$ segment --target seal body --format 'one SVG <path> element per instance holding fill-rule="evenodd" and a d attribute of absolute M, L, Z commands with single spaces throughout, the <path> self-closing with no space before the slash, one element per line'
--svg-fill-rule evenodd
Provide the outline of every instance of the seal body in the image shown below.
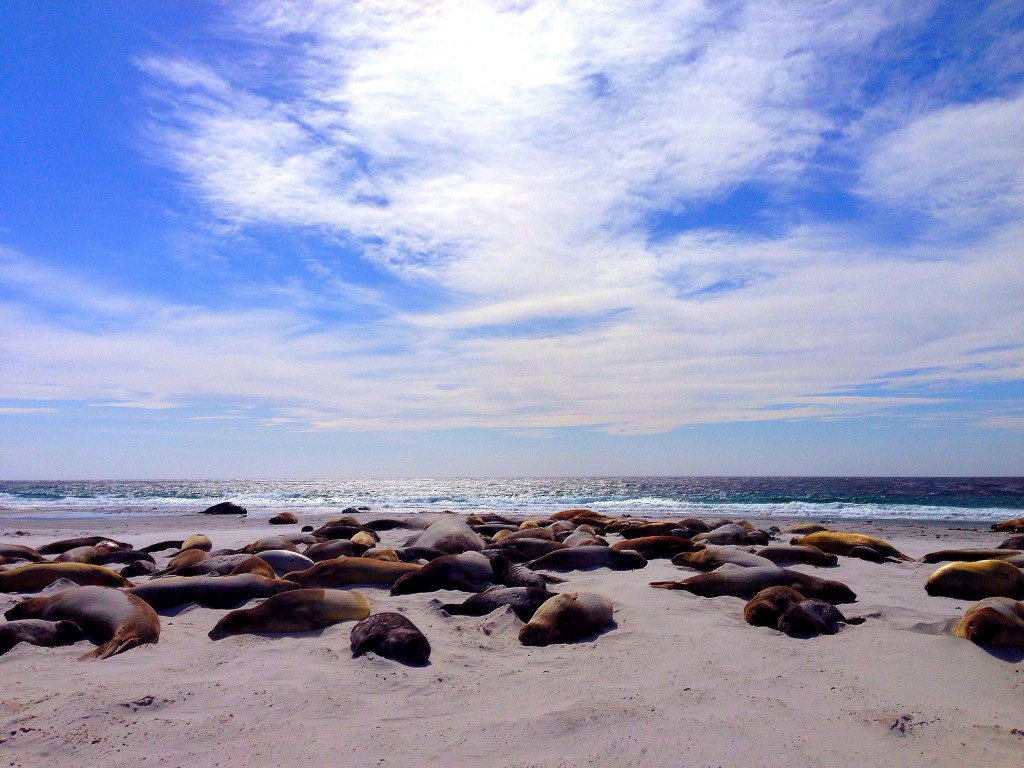
<path fill-rule="evenodd" d="M 269 565 L 278 576 L 291 572 L 304 570 L 314 565 L 314 561 L 297 552 L 286 550 L 263 550 L 254 555 Z"/>
<path fill-rule="evenodd" d="M 510 587 L 492 586 L 481 592 L 474 594 L 462 603 L 441 605 L 441 609 L 452 615 L 482 616 L 504 606 L 509 606 L 523 622 L 528 622 L 543 603 L 554 596 L 544 588 L 528 587 Z"/>
<path fill-rule="evenodd" d="M 364 545 L 357 544 L 348 539 L 343 538 L 327 541 L 309 546 L 303 553 L 307 557 L 316 562 L 342 557 L 360 557 L 368 548 Z"/>
<path fill-rule="evenodd" d="M 953 635 L 976 643 L 997 646 L 1024 647 L 1024 603 L 1004 597 L 993 597 L 984 599 L 969 608 L 952 629 Z"/>
<path fill-rule="evenodd" d="M 1024 517 L 998 522 L 991 526 L 991 531 L 1015 533 L 1024 533 Z"/>
<path fill-rule="evenodd" d="M 50 621 L 71 621 L 78 625 L 88 637 L 98 643 L 98 647 L 80 658 L 105 659 L 144 644 L 157 642 L 160 634 L 160 619 L 152 608 L 136 596 L 114 588 L 98 586 L 84 586 L 68 589 L 46 597 L 28 598 L 5 613 L 7 619 L 38 618 Z"/>
<path fill-rule="evenodd" d="M 287 573 L 284 578 L 294 582 L 305 588 L 333 588 L 359 584 L 391 586 L 404 575 L 418 571 L 424 566 L 414 563 L 391 562 L 359 557 L 344 557 L 321 561 L 302 571 Z"/>
<path fill-rule="evenodd" d="M 413 546 L 428 547 L 441 550 L 449 554 L 458 554 L 468 551 L 481 551 L 484 546 L 483 539 L 475 532 L 460 518 L 452 516 L 446 516 L 432 523 L 421 533 L 406 542 L 404 546 Z"/>
<path fill-rule="evenodd" d="M 0 543 L 0 557 L 4 558 L 8 561 L 24 560 L 37 563 L 45 561 L 45 558 L 36 550 L 26 546 L 11 544 Z"/>
<path fill-rule="evenodd" d="M 791 540 L 791 544 L 814 546 L 823 551 L 838 555 L 849 556 L 852 548 L 859 547 L 865 547 L 884 557 L 890 557 L 905 561 L 913 561 L 913 559 L 898 550 L 890 544 L 880 539 L 862 534 L 825 531 L 796 537 Z"/>
<path fill-rule="evenodd" d="M 990 559 L 1005 559 L 1022 553 L 1014 549 L 1002 548 L 994 549 L 964 549 L 942 550 L 925 554 L 920 561 L 926 563 L 951 562 L 955 561 L 966 562 L 972 562 Z"/>
<path fill-rule="evenodd" d="M 84 633 L 79 625 L 69 620 L 49 621 L 38 619 L 21 619 L 0 624 L 0 655 L 4 654 L 16 645 L 23 642 L 38 646 L 49 647 L 72 644 L 84 638 Z"/>
<path fill-rule="evenodd" d="M 703 571 L 710 571 L 724 564 L 731 564 L 743 567 L 771 567 L 775 564 L 769 559 L 741 550 L 723 546 L 708 545 L 703 549 L 693 552 L 682 552 L 674 556 L 671 560 L 673 565 L 692 568 Z"/>
<path fill-rule="evenodd" d="M 650 585 L 655 588 L 684 590 L 703 597 L 731 596 L 749 598 L 764 588 L 774 586 L 789 586 L 807 597 L 823 599 L 833 604 L 856 602 L 856 595 L 848 586 L 838 581 L 822 579 L 773 565 L 769 567 L 731 568 L 724 566 L 712 572 L 699 574 L 683 581 L 673 582 L 654 582 Z"/>
<path fill-rule="evenodd" d="M 792 545 L 776 544 L 759 548 L 753 553 L 758 556 L 769 560 L 779 566 L 786 566 L 798 564 L 804 564 L 819 567 L 832 567 L 838 565 L 838 557 L 834 554 L 824 552 L 816 547 L 807 545 Z"/>
<path fill-rule="evenodd" d="M 648 561 L 635 551 L 617 551 L 608 547 L 588 546 L 586 547 L 567 548 L 552 552 L 528 563 L 528 567 L 535 570 L 549 570 L 559 572 L 597 568 L 608 568 L 614 570 L 633 570 L 645 567 Z"/>
<path fill-rule="evenodd" d="M 927 580 L 925 588 L 929 595 L 971 600 L 979 600 L 989 597 L 1014 597 L 1024 592 L 1024 572 L 1019 568 L 1002 560 L 982 560 L 974 562 L 951 562 L 937 569 Z"/>
<path fill-rule="evenodd" d="M 779 586 L 777 587 L 768 587 L 757 592 L 747 603 L 744 608 L 743 615 L 744 621 L 754 626 L 765 626 L 776 629 L 780 618 L 787 610 L 805 600 L 804 595 L 789 587 Z"/>
<path fill-rule="evenodd" d="M 357 620 L 367 617 L 370 609 L 369 600 L 359 592 L 327 589 L 296 589 L 274 595 L 262 603 L 252 608 L 234 610 L 222 618 L 209 633 L 209 637 L 214 641 L 233 635 L 261 632 L 280 633 L 298 632 L 319 629 L 347 620 Z"/>
<path fill-rule="evenodd" d="M 298 524 L 298 519 L 294 513 L 288 512 L 282 512 L 275 515 L 269 519 L 268 523 L 272 525 L 285 525 Z"/>
<path fill-rule="evenodd" d="M 447 555 L 431 561 L 416 571 L 401 577 L 392 585 L 391 594 L 396 595 L 434 591 L 446 589 L 474 592 L 482 591 L 495 582 L 495 577 L 491 562 L 479 552 L 472 551 L 454 555 Z"/>
<path fill-rule="evenodd" d="M 398 613 L 386 612 L 376 614 L 360 621 L 352 630 L 350 641 L 352 657 L 358 657 L 368 652 L 373 652 L 380 656 L 402 662 L 414 664 L 425 664 L 429 659 L 431 649 L 428 640 L 418 628 L 406 617 Z"/>
<path fill-rule="evenodd" d="M 264 551 L 273 550 L 285 550 L 293 552 L 298 552 L 298 546 L 286 538 L 279 536 L 273 536 L 260 539 L 243 547 L 237 551 L 252 554 L 257 554 Z"/>
<path fill-rule="evenodd" d="M 95 546 L 101 543 L 109 542 L 112 546 L 111 548 L 122 549 L 132 549 L 132 545 L 127 543 L 115 541 L 106 537 L 98 536 L 87 536 L 55 541 L 36 549 L 42 555 L 58 555 L 75 548 L 89 546 Z"/>
<path fill-rule="evenodd" d="M 670 558 L 682 552 L 693 552 L 696 548 L 693 543 L 688 539 L 676 536 L 666 535 L 657 535 L 629 539 L 611 544 L 611 549 L 618 551 L 628 550 L 637 552 L 647 560 L 656 559 L 665 559 Z"/>
<path fill-rule="evenodd" d="M 131 582 L 118 574 L 101 566 L 81 563 L 35 563 L 0 572 L 0 592 L 36 592 L 42 590 L 59 579 L 66 579 L 80 585 L 115 587 L 131 587 Z"/>
<path fill-rule="evenodd" d="M 789 608 L 779 619 L 777 629 L 785 634 L 802 636 L 831 635 L 836 634 L 840 623 L 861 623 L 863 619 L 847 619 L 838 608 L 825 601 L 817 599 L 807 599 Z"/>
<path fill-rule="evenodd" d="M 540 646 L 556 643 L 566 643 L 594 635 L 611 622 L 613 617 L 613 607 L 611 601 L 603 595 L 585 592 L 568 592 L 554 596 L 541 605 L 527 624 L 520 630 L 519 639 L 522 644 Z"/>
<path fill-rule="evenodd" d="M 270 597 L 279 593 L 297 589 L 299 585 L 290 581 L 271 579 L 253 574 L 226 576 L 173 577 L 154 581 L 132 588 L 129 592 L 141 599 L 157 610 L 164 610 L 191 603 L 213 608 L 233 608 L 251 599 Z"/>

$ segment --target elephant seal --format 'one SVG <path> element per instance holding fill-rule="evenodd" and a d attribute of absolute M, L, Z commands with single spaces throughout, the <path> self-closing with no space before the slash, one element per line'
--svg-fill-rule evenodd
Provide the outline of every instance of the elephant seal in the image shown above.
<path fill-rule="evenodd" d="M 580 526 L 589 530 L 577 530 L 560 540 L 566 547 L 591 546 L 608 546 L 607 541 L 600 538 L 596 534 L 589 526 Z"/>
<path fill-rule="evenodd" d="M 446 554 L 440 550 L 429 548 L 412 546 L 414 547 L 404 547 L 396 549 L 395 552 L 399 560 L 403 562 L 416 562 L 420 560 L 424 560 L 428 562 Z"/>
<path fill-rule="evenodd" d="M 288 512 L 280 512 L 269 519 L 268 523 L 272 525 L 289 525 L 298 524 L 298 518 L 294 513 Z"/>
<path fill-rule="evenodd" d="M 351 650 L 353 659 L 371 651 L 382 657 L 410 664 L 424 664 L 428 661 L 431 650 L 428 640 L 418 628 L 405 616 L 392 612 L 382 612 L 364 619 L 353 627 L 350 639 Z"/>
<path fill-rule="evenodd" d="M 80 585 L 112 587 L 131 587 L 131 581 L 104 567 L 79 563 L 33 563 L 9 570 L 0 572 L 0 592 L 36 592 L 42 590 L 59 579 L 66 579 Z"/>
<path fill-rule="evenodd" d="M 827 526 L 817 523 L 798 523 L 787 526 L 781 530 L 783 533 L 794 534 L 809 534 L 821 532 L 826 532 L 831 530 Z"/>
<path fill-rule="evenodd" d="M 92 560 L 92 564 L 104 566 L 114 564 L 128 564 L 141 561 L 155 565 L 155 560 L 151 554 L 135 550 L 115 550 L 113 551 L 101 552 Z"/>
<path fill-rule="evenodd" d="M 786 634 L 800 636 L 833 635 L 838 631 L 840 623 L 853 624 L 859 624 L 864 622 L 863 618 L 846 618 L 840 610 L 828 602 L 818 599 L 806 599 L 791 607 L 780 617 L 777 626 L 778 630 Z"/>
<path fill-rule="evenodd" d="M 768 545 L 770 538 L 766 532 L 750 529 L 745 526 L 735 523 L 730 523 L 713 528 L 708 532 L 695 534 L 691 540 L 695 543 L 722 545 Z"/>
<path fill-rule="evenodd" d="M 251 574 L 264 577 L 272 580 L 277 578 L 278 574 L 271 564 L 257 555 L 250 555 L 244 560 L 236 564 L 228 571 L 227 575 Z"/>
<path fill-rule="evenodd" d="M 50 621 L 39 619 L 24 619 L 0 623 L 0 655 L 4 654 L 21 642 L 43 647 L 52 647 L 76 643 L 85 637 L 80 625 L 68 620 Z"/>
<path fill-rule="evenodd" d="M 511 530 L 506 529 L 498 532 L 492 535 L 492 542 L 495 543 L 501 541 L 523 539 L 543 539 L 549 541 L 556 541 L 554 533 L 549 529 L 537 527 L 529 527 L 527 528 Z"/>
<path fill-rule="evenodd" d="M 833 567 L 838 565 L 838 557 L 833 554 L 824 552 L 816 547 L 794 545 L 776 544 L 757 548 L 753 554 L 766 559 L 779 566 L 786 566 L 798 564 L 803 564 L 818 567 Z"/>
<path fill-rule="evenodd" d="M 862 534 L 827 531 L 823 531 L 793 538 L 790 543 L 794 545 L 807 545 L 814 546 L 823 551 L 837 555 L 848 556 L 854 547 L 865 547 L 884 557 L 889 557 L 913 563 L 913 559 L 898 550 L 890 544 L 880 539 Z"/>
<path fill-rule="evenodd" d="M 165 574 L 170 576 L 228 575 L 237 565 L 256 556 L 245 553 L 240 554 L 220 555 L 207 556 L 192 564 L 187 564 L 173 570 L 168 569 Z"/>
<path fill-rule="evenodd" d="M 637 552 L 647 560 L 670 558 L 681 552 L 691 552 L 698 548 L 689 539 L 667 535 L 655 535 L 624 540 L 611 545 L 611 549 L 618 551 L 628 550 Z"/>
<path fill-rule="evenodd" d="M 361 545 L 370 548 L 374 548 L 379 541 L 379 537 L 374 532 L 361 530 L 352 535 L 351 540 L 354 544 Z"/>
<path fill-rule="evenodd" d="M 387 547 L 374 547 L 364 552 L 361 556 L 365 558 L 396 562 L 400 561 L 397 553 L 395 549 Z"/>
<path fill-rule="evenodd" d="M 142 600 L 128 592 L 101 586 L 78 586 L 45 597 L 27 598 L 6 612 L 5 617 L 9 619 L 22 619 L 37 618 L 49 621 L 71 621 L 78 625 L 89 639 L 97 643 L 98 647 L 79 658 L 84 659 L 105 659 L 147 643 L 157 643 L 160 635 L 160 621 L 154 610 Z"/>
<path fill-rule="evenodd" d="M 143 600 L 156 610 L 166 610 L 190 603 L 195 603 L 205 607 L 222 609 L 235 607 L 252 599 L 270 597 L 282 592 L 298 589 L 299 585 L 291 581 L 271 579 L 252 574 L 225 576 L 173 577 L 149 582 L 127 591 Z"/>
<path fill-rule="evenodd" d="M 410 519 L 381 518 L 365 522 L 364 527 L 376 531 L 387 531 L 397 529 L 423 530 L 429 523 L 425 521 Z"/>
<path fill-rule="evenodd" d="M 348 539 L 342 538 L 319 543 L 309 546 L 302 554 L 316 562 L 342 557 L 359 557 L 369 548 L 364 545 L 357 544 Z"/>
<path fill-rule="evenodd" d="M 693 552 L 682 552 L 670 559 L 673 565 L 704 571 L 710 571 L 724 564 L 731 564 L 743 567 L 770 567 L 775 564 L 770 560 L 745 551 L 723 546 L 708 545 L 704 549 Z"/>
<path fill-rule="evenodd" d="M 754 626 L 764 626 L 776 629 L 780 618 L 788 610 L 806 599 L 801 593 L 789 587 L 768 587 L 757 592 L 744 606 L 743 617 L 745 622 Z"/>
<path fill-rule="evenodd" d="M 617 551 L 607 547 L 590 546 L 588 547 L 568 548 L 552 552 L 537 559 L 527 562 L 527 567 L 534 570 L 548 570 L 563 572 L 596 568 L 608 568 L 614 570 L 633 570 L 645 567 L 648 561 L 639 554 L 631 550 Z"/>
<path fill-rule="evenodd" d="M 540 606 L 554 595 L 545 588 L 527 587 L 505 587 L 495 585 L 473 595 L 462 603 L 444 604 L 439 607 L 450 615 L 483 616 L 498 608 L 509 606 L 523 622 L 528 622 Z"/>
<path fill-rule="evenodd" d="M 280 576 L 290 572 L 304 570 L 314 565 L 314 561 L 297 552 L 286 550 L 263 550 L 253 555 L 266 562 L 273 570 L 276 575 Z"/>
<path fill-rule="evenodd" d="M 489 545 L 486 550 L 495 550 L 505 553 L 513 552 L 528 559 L 536 559 L 553 552 L 569 549 L 570 547 L 560 542 L 542 539 L 528 538 L 505 540 Z"/>
<path fill-rule="evenodd" d="M 220 515 L 225 514 L 230 514 L 247 515 L 247 508 L 230 501 L 225 501 L 213 505 L 203 510 L 200 514 Z"/>
<path fill-rule="evenodd" d="M 491 565 L 494 573 L 495 583 L 510 587 L 529 587 L 546 590 L 547 582 L 542 575 L 522 565 L 513 563 L 503 556 L 500 555 L 491 559 Z"/>
<path fill-rule="evenodd" d="M 253 608 L 235 610 L 222 617 L 209 633 L 210 639 L 216 641 L 229 636 L 262 632 L 275 633 L 286 633 L 308 631 L 324 628 L 348 620 L 360 620 L 369 615 L 370 605 L 369 600 L 359 592 L 327 589 L 296 589 L 274 595 Z"/>
<path fill-rule="evenodd" d="M 71 549 L 88 546 L 95 546 L 103 542 L 110 542 L 113 548 L 122 549 L 133 549 L 132 545 L 127 543 L 115 541 L 106 537 L 98 536 L 88 536 L 56 541 L 37 548 L 40 555 L 59 555 Z"/>
<path fill-rule="evenodd" d="M 180 550 L 185 540 L 166 540 L 151 544 L 141 548 L 139 551 L 149 553 L 165 551 L 171 549 Z"/>
<path fill-rule="evenodd" d="M 204 534 L 198 533 L 189 536 L 183 541 L 180 550 L 185 551 L 194 549 L 209 552 L 213 549 L 212 541 Z"/>
<path fill-rule="evenodd" d="M 1024 603 L 1005 597 L 991 597 L 982 600 L 969 608 L 951 630 L 953 635 L 980 644 L 996 646 L 1024 647 Z"/>
<path fill-rule="evenodd" d="M 491 562 L 482 553 L 470 551 L 454 555 L 447 555 L 431 561 L 416 571 L 400 577 L 391 587 L 391 595 L 397 595 L 436 591 L 444 589 L 477 592 L 482 591 L 494 583 L 495 577 Z"/>
<path fill-rule="evenodd" d="M 654 582 L 649 586 L 661 589 L 684 590 L 703 597 L 731 596 L 749 598 L 766 587 L 777 586 L 791 587 L 805 596 L 823 599 L 833 604 L 851 603 L 856 601 L 856 594 L 846 585 L 837 581 L 823 579 L 776 566 L 766 567 L 740 567 L 724 565 L 712 572 L 699 574 L 682 581 Z"/>
<path fill-rule="evenodd" d="M 275 536 L 260 539 L 245 546 L 238 550 L 238 552 L 253 554 L 258 554 L 259 552 L 271 550 L 285 550 L 293 552 L 298 552 L 298 546 L 284 537 Z"/>
<path fill-rule="evenodd" d="M 678 522 L 649 522 L 647 523 L 640 523 L 623 529 L 619 531 L 619 535 L 628 540 L 643 538 L 666 536 L 670 536 L 672 531 L 679 528 Z"/>
<path fill-rule="evenodd" d="M 982 560 L 974 562 L 950 562 L 933 572 L 926 582 L 925 589 L 929 595 L 971 600 L 980 600 L 990 597 L 1014 597 L 1024 592 L 1024 573 L 1018 567 L 1000 560 Z"/>
<path fill-rule="evenodd" d="M 143 560 L 136 560 L 125 566 L 119 573 L 123 578 L 137 577 L 155 574 L 156 568 L 155 563 Z"/>
<path fill-rule="evenodd" d="M 996 547 L 1000 549 L 1019 550 L 1024 550 L 1024 535 L 1015 535 L 1007 538 Z"/>
<path fill-rule="evenodd" d="M 960 549 L 944 550 L 928 553 L 922 557 L 920 561 L 926 563 L 951 562 L 951 561 L 970 562 L 992 559 L 1004 559 L 1024 553 L 1014 549 L 999 548 L 995 549 Z"/>
<path fill-rule="evenodd" d="M 1024 533 L 1024 517 L 994 523 L 991 527 L 991 530 L 997 532 Z"/>
<path fill-rule="evenodd" d="M 302 571 L 288 573 L 284 576 L 285 580 L 294 582 L 305 588 L 334 588 L 359 584 L 391 586 L 402 576 L 418 571 L 425 566 L 413 563 L 396 563 L 358 557 L 359 558 L 339 558 L 322 561 Z"/>
<path fill-rule="evenodd" d="M 24 560 L 37 563 L 47 560 L 38 551 L 29 547 L 20 545 L 0 543 L 0 557 L 4 558 L 8 561 Z"/>
<path fill-rule="evenodd" d="M 444 517 L 432 523 L 423 531 L 405 542 L 405 546 L 415 546 L 435 548 L 450 554 L 458 554 L 469 551 L 481 551 L 484 547 L 483 539 L 466 524 L 462 519 L 454 517 Z"/>
<path fill-rule="evenodd" d="M 538 608 L 529 622 L 520 630 L 519 639 L 523 645 L 542 646 L 554 643 L 567 643 L 596 634 L 613 620 L 613 604 L 606 596 L 585 592 L 568 592 L 551 597 Z"/>
<path fill-rule="evenodd" d="M 115 547 L 104 547 L 101 542 L 96 545 L 92 545 L 73 548 L 62 553 L 55 558 L 53 562 L 64 563 L 75 563 L 94 564 L 95 560 L 105 553 L 113 552 L 117 551 Z"/>
<path fill-rule="evenodd" d="M 568 520 L 573 521 L 582 518 L 600 518 L 604 517 L 601 513 L 588 509 L 578 508 L 559 511 L 549 516 L 551 520 Z"/>

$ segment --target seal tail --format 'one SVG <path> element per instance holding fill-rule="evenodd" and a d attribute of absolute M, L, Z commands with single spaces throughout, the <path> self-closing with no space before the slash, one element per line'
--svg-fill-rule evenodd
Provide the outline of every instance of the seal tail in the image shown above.
<path fill-rule="evenodd" d="M 546 573 L 540 573 L 539 575 L 543 578 L 546 583 L 553 584 L 565 583 L 569 580 L 563 578 Z"/>
<path fill-rule="evenodd" d="M 673 590 L 682 589 L 679 582 L 671 581 L 661 581 L 659 582 L 650 582 L 649 585 L 653 588 L 660 589 Z"/>
<path fill-rule="evenodd" d="M 92 651 L 81 656 L 78 660 L 103 660 L 127 651 L 146 643 L 145 640 L 137 636 L 122 636 L 115 634 L 113 638 L 107 642 L 99 646 Z"/>

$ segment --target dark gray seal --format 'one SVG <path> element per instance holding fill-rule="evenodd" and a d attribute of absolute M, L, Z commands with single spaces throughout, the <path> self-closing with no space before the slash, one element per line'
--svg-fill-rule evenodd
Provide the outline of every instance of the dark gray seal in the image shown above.
<path fill-rule="evenodd" d="M 326 589 L 297 589 L 274 595 L 253 608 L 234 610 L 223 617 L 208 634 L 211 640 L 215 641 L 234 635 L 264 632 L 273 633 L 290 633 L 321 629 L 343 621 L 364 619 L 369 613 L 370 607 L 368 598 L 356 591 Z"/>
<path fill-rule="evenodd" d="M 444 589 L 478 592 L 482 591 L 494 583 L 494 572 L 490 561 L 478 552 L 467 552 L 455 555 L 448 555 L 431 561 L 416 571 L 403 576 L 393 583 L 390 594 L 397 595 L 436 591 Z"/>
<path fill-rule="evenodd" d="M 351 634 L 351 651 L 354 658 L 371 651 L 382 657 L 410 664 L 425 664 L 429 659 L 431 649 L 428 640 L 418 628 L 405 616 L 391 611 L 372 615 L 355 625 Z"/>
<path fill-rule="evenodd" d="M 528 622 L 540 606 L 554 595 L 543 588 L 527 587 L 510 587 L 492 586 L 482 592 L 473 595 L 461 603 L 444 604 L 439 607 L 450 615 L 482 616 L 504 606 L 509 606 L 523 622 Z"/>
<path fill-rule="evenodd" d="M 840 610 L 828 602 L 818 599 L 807 599 L 791 607 L 780 617 L 777 628 L 783 633 L 800 636 L 833 635 L 837 633 L 840 623 L 855 624 L 863 623 L 863 618 L 846 618 Z"/>
<path fill-rule="evenodd" d="M 549 570 L 563 572 L 596 568 L 608 568 L 614 570 L 634 570 L 647 566 L 647 560 L 633 550 L 615 551 L 609 547 L 587 546 L 588 547 L 568 548 L 550 553 L 527 563 L 528 567 L 534 570 Z"/>
<path fill-rule="evenodd" d="M 172 577 L 147 583 L 127 590 L 157 610 L 165 610 L 191 603 L 212 608 L 233 608 L 252 599 L 270 597 L 281 592 L 297 589 L 299 585 L 293 582 L 268 578 L 252 574 L 240 574 L 231 576 Z"/>
<path fill-rule="evenodd" d="M 446 516 L 432 523 L 421 533 L 407 540 L 404 546 L 417 546 L 438 549 L 450 554 L 458 554 L 469 551 L 481 551 L 484 547 L 484 540 L 475 532 L 460 518 L 453 516 Z"/>
<path fill-rule="evenodd" d="M 5 654 L 15 646 L 23 642 L 42 647 L 53 647 L 75 643 L 84 638 L 83 630 L 76 623 L 67 620 L 49 621 L 38 619 L 24 619 L 0 623 L 0 655 Z"/>

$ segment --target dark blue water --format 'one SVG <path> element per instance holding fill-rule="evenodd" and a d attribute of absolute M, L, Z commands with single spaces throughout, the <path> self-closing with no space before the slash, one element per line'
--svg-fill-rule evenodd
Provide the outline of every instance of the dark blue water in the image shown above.
<path fill-rule="evenodd" d="M 18 516 L 78 517 L 99 514 L 147 515 L 197 512 L 215 502 L 231 498 L 257 514 L 270 509 L 292 508 L 333 510 L 365 505 L 376 511 L 486 511 L 536 515 L 582 505 L 614 515 L 719 515 L 948 520 L 985 521 L 1004 518 L 1011 512 L 1024 509 L 1024 478 L 844 478 L 796 477 L 620 477 L 616 478 L 448 478 L 340 480 L 131 481 L 37 482 L 0 481 L 0 516 Z"/>

